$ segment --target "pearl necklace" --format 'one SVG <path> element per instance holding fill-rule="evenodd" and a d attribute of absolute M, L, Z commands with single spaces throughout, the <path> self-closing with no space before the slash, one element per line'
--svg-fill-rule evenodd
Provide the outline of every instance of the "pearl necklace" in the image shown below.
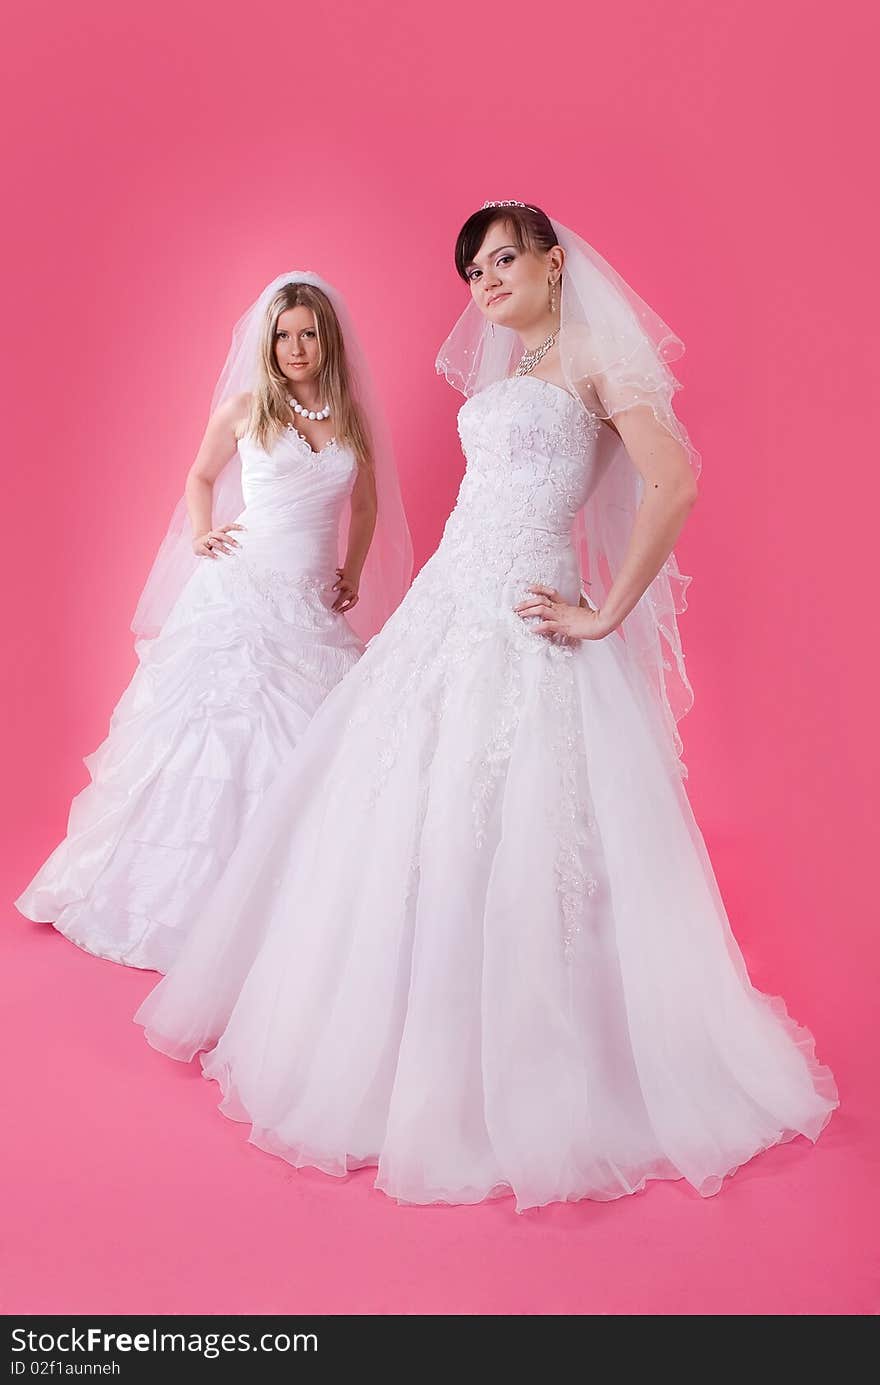
<path fill-rule="evenodd" d="M 520 376 L 530 373 L 549 351 L 555 343 L 560 329 L 556 328 L 541 345 L 533 351 L 525 352 L 515 370 L 515 375 Z"/>
<path fill-rule="evenodd" d="M 299 402 L 295 400 L 291 395 L 287 395 L 288 402 L 295 413 L 302 416 L 305 419 L 314 420 L 323 420 L 330 417 L 331 411 L 329 404 L 325 404 L 322 410 L 317 411 L 304 408 Z"/>

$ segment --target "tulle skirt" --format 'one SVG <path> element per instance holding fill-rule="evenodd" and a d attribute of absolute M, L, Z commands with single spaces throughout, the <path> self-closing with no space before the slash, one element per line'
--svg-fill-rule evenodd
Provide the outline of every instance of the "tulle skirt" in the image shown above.
<path fill-rule="evenodd" d="M 403 1203 L 469 1203 L 513 1193 L 518 1211 L 558 1200 L 618 1198 L 656 1178 L 685 1179 L 704 1195 L 755 1153 L 799 1134 L 815 1141 L 837 1103 L 833 1077 L 815 1060 L 811 1036 L 750 983 L 676 766 L 670 760 L 618 637 L 580 645 L 551 644 L 527 630 L 504 599 L 501 612 L 465 619 L 436 561 L 344 682 L 331 693 L 265 798 L 170 975 L 148 996 L 137 1017 L 154 1047 L 183 1060 L 204 1049 L 204 1073 L 221 1084 L 225 1113 L 250 1125 L 253 1143 L 295 1165 L 311 1165 L 337 1176 L 362 1165 L 376 1166 L 376 1186 Z"/>

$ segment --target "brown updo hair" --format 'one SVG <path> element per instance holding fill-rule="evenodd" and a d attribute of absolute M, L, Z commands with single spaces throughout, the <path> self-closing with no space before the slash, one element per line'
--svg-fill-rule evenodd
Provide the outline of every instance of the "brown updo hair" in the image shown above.
<path fill-rule="evenodd" d="M 463 225 L 457 237 L 454 253 L 456 272 L 467 283 L 467 269 L 472 263 L 491 225 L 497 222 L 503 222 L 510 226 L 514 245 L 522 252 L 531 251 L 535 253 L 547 252 L 559 243 L 551 221 L 544 211 L 537 207 L 529 205 L 522 205 L 485 207 L 471 215 Z"/>

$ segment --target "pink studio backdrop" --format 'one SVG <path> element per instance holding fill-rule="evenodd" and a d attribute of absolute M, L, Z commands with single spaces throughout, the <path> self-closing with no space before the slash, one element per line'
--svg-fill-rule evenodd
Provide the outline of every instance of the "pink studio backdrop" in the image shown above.
<path fill-rule="evenodd" d="M 361 0 L 306 6 L 156 0 L 149 6 L 35 0 L 6 17 L 1 85 L 8 205 L 0 227 L 6 348 L 3 740 L 5 847 L 6 1186 L 17 1190 L 8 1220 L 2 1311 L 144 1311 L 862 1313 L 878 1308 L 868 1262 L 877 1183 L 871 976 L 876 973 L 876 650 L 873 602 L 878 490 L 869 399 L 877 367 L 870 259 L 878 233 L 862 190 L 871 160 L 872 6 L 780 3 L 623 0 L 618 6 L 447 3 L 441 7 Z M 10 902 L 63 833 L 69 801 L 135 663 L 127 622 L 200 434 L 233 321 L 267 280 L 286 267 L 317 268 L 348 294 L 391 411 L 419 565 L 436 544 L 462 474 L 453 392 L 433 374 L 434 352 L 464 300 L 450 257 L 459 222 L 488 197 L 532 199 L 587 236 L 687 341 L 680 410 L 705 457 L 701 500 L 678 547 L 683 569 L 696 575 L 684 631 L 698 703 L 684 725 L 692 797 L 754 978 L 812 1028 L 841 1085 L 843 1107 L 814 1152 L 800 1142 L 764 1156 L 707 1203 L 676 1184 L 615 1205 L 582 1204 L 517 1219 L 508 1202 L 475 1209 L 397 1209 L 360 1173 L 343 1184 L 289 1169 L 245 1146 L 243 1130 L 217 1119 L 214 1089 L 150 1051 L 129 1019 L 152 979 L 90 958 L 15 913 Z"/>

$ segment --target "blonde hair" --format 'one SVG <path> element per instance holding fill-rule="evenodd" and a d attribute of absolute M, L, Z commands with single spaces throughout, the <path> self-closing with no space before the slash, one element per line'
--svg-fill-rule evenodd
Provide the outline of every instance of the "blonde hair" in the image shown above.
<path fill-rule="evenodd" d="M 368 465 L 372 460 L 369 434 L 359 406 L 353 396 L 343 336 L 335 311 L 327 295 L 315 286 L 293 282 L 283 286 L 268 304 L 259 350 L 258 379 L 252 397 L 248 431 L 262 448 L 266 448 L 290 423 L 291 417 L 288 396 L 290 383 L 280 370 L 276 355 L 276 337 L 278 320 L 283 312 L 297 306 L 307 307 L 314 313 L 319 348 L 317 382 L 322 401 L 330 405 L 337 440 L 353 448 L 359 464 Z"/>

